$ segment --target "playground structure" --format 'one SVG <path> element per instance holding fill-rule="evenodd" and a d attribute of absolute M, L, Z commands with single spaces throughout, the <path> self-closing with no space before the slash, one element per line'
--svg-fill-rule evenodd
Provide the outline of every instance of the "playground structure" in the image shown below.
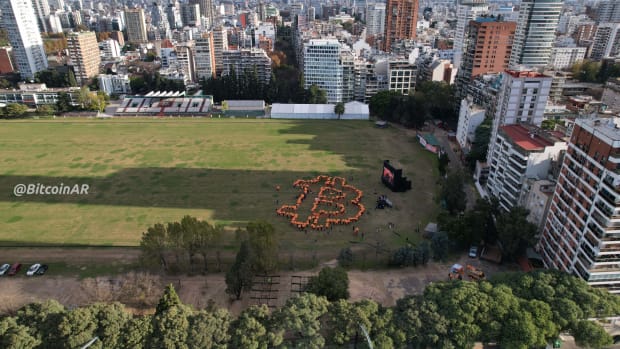
<path fill-rule="evenodd" d="M 300 189 L 301 193 L 297 197 L 295 205 L 283 205 L 276 210 L 277 215 L 289 217 L 291 224 L 301 230 L 309 228 L 316 230 L 323 230 L 330 229 L 333 225 L 348 224 L 357 222 L 361 216 L 366 210 L 365 206 L 360 202 L 363 195 L 362 191 L 346 183 L 345 179 L 341 177 L 332 177 L 325 175 L 320 175 L 313 179 L 307 180 L 298 179 L 294 182 L 293 186 Z M 310 209 L 310 214 L 303 220 L 300 219 L 300 209 L 304 202 L 313 192 L 312 186 L 316 186 L 322 184 L 318 190 L 317 194 Z M 347 213 L 354 210 L 356 214 L 350 215 Z"/>
<path fill-rule="evenodd" d="M 451 268 L 449 274 L 449 279 L 452 280 L 456 279 L 463 280 L 463 277 L 466 276 L 475 281 L 485 280 L 486 278 L 485 274 L 482 270 L 471 265 L 467 265 L 466 268 L 459 264 L 454 264 Z"/>

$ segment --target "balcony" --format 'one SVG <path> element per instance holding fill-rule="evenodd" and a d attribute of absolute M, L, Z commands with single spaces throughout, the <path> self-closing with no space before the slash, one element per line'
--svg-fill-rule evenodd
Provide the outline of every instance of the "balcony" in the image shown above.
<path fill-rule="evenodd" d="M 603 187 L 599 192 L 599 194 L 609 205 L 614 207 L 619 204 L 620 204 L 620 198 L 618 198 L 614 195 L 605 189 Z"/>
<path fill-rule="evenodd" d="M 610 175 L 606 175 L 603 179 L 603 181 L 606 185 L 617 193 L 620 193 L 620 185 L 618 185 L 614 184 L 614 177 Z"/>

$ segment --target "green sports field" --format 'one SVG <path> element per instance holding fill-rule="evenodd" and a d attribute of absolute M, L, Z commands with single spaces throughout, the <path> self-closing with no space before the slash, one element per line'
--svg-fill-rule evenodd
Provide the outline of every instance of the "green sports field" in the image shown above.
<path fill-rule="evenodd" d="M 155 223 L 176 220 L 187 214 L 232 227 L 243 226 L 245 222 L 258 219 L 269 220 L 282 234 L 282 246 L 291 249 L 316 249 L 337 250 L 354 238 L 349 227 L 336 228 L 331 234 L 298 232 L 274 213 L 278 204 L 293 203 L 298 192 L 291 186 L 294 180 L 323 174 L 340 175 L 366 193 L 363 202 L 369 209 L 358 224 L 366 235 L 366 241 L 393 246 L 401 243 L 419 224 L 424 225 L 437 213 L 436 158 L 419 147 L 412 134 L 396 128 L 378 129 L 369 121 L 296 121 L 215 119 L 67 120 L 4 121 L 0 125 L 0 242 L 4 245 L 69 245 L 136 246 L 146 228 Z M 88 195 L 26 195 L 17 198 L 12 191 L 16 184 L 38 184 L 47 185 L 89 184 Z M 381 185 L 380 178 L 383 159 L 389 159 L 403 166 L 405 175 L 413 181 L 413 190 L 406 193 L 393 194 Z M 374 203 L 378 194 L 387 194 L 397 207 L 390 210 L 374 210 Z M 388 221 L 396 224 L 395 233 L 386 229 Z"/>

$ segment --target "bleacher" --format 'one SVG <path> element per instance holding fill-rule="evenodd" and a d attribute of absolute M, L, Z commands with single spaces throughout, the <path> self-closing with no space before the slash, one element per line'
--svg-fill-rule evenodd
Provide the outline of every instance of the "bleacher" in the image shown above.
<path fill-rule="evenodd" d="M 143 96 L 137 95 L 127 95 L 116 110 L 114 116 L 203 116 L 209 114 L 214 99 L 209 95 L 195 94 L 191 96 L 186 96 L 185 92 L 171 91 L 153 91 Z"/>

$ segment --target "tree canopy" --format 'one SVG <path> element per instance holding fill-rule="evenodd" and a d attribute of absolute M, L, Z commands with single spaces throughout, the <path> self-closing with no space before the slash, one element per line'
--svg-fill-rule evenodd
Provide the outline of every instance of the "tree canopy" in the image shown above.
<path fill-rule="evenodd" d="M 600 348 L 610 343 L 611 338 L 598 323 L 587 319 L 620 315 L 620 299 L 604 290 L 592 288 L 583 280 L 562 272 L 545 270 L 527 273 L 517 272 L 497 274 L 488 281 L 474 282 L 455 280 L 428 284 L 422 294 L 407 296 L 397 301 L 395 307 L 384 307 L 369 299 L 353 303 L 342 299 L 330 302 L 324 297 L 306 293 L 288 300 L 282 307 L 271 310 L 265 305 L 246 308 L 235 319 L 224 309 L 195 310 L 181 302 L 172 286 L 166 288 L 154 315 L 133 315 L 120 303 L 99 303 L 67 310 L 55 301 L 27 304 L 11 316 L 0 317 L 0 347 L 5 348 L 78 348 L 95 337 L 99 337 L 92 348 L 268 348 L 304 348 L 347 347 L 363 344 L 362 325 L 377 348 L 471 348 L 476 341 L 496 342 L 503 348 L 527 348 L 542 347 L 557 338 L 559 332 L 569 332 L 574 336 L 578 345 L 588 348 Z"/>
<path fill-rule="evenodd" d="M 346 270 L 340 267 L 333 268 L 325 267 L 319 272 L 318 276 L 314 276 L 309 279 L 307 286 L 306 291 L 317 295 L 326 297 L 330 301 L 334 301 L 342 299 L 348 299 L 349 295 L 348 287 L 349 279 Z"/>

